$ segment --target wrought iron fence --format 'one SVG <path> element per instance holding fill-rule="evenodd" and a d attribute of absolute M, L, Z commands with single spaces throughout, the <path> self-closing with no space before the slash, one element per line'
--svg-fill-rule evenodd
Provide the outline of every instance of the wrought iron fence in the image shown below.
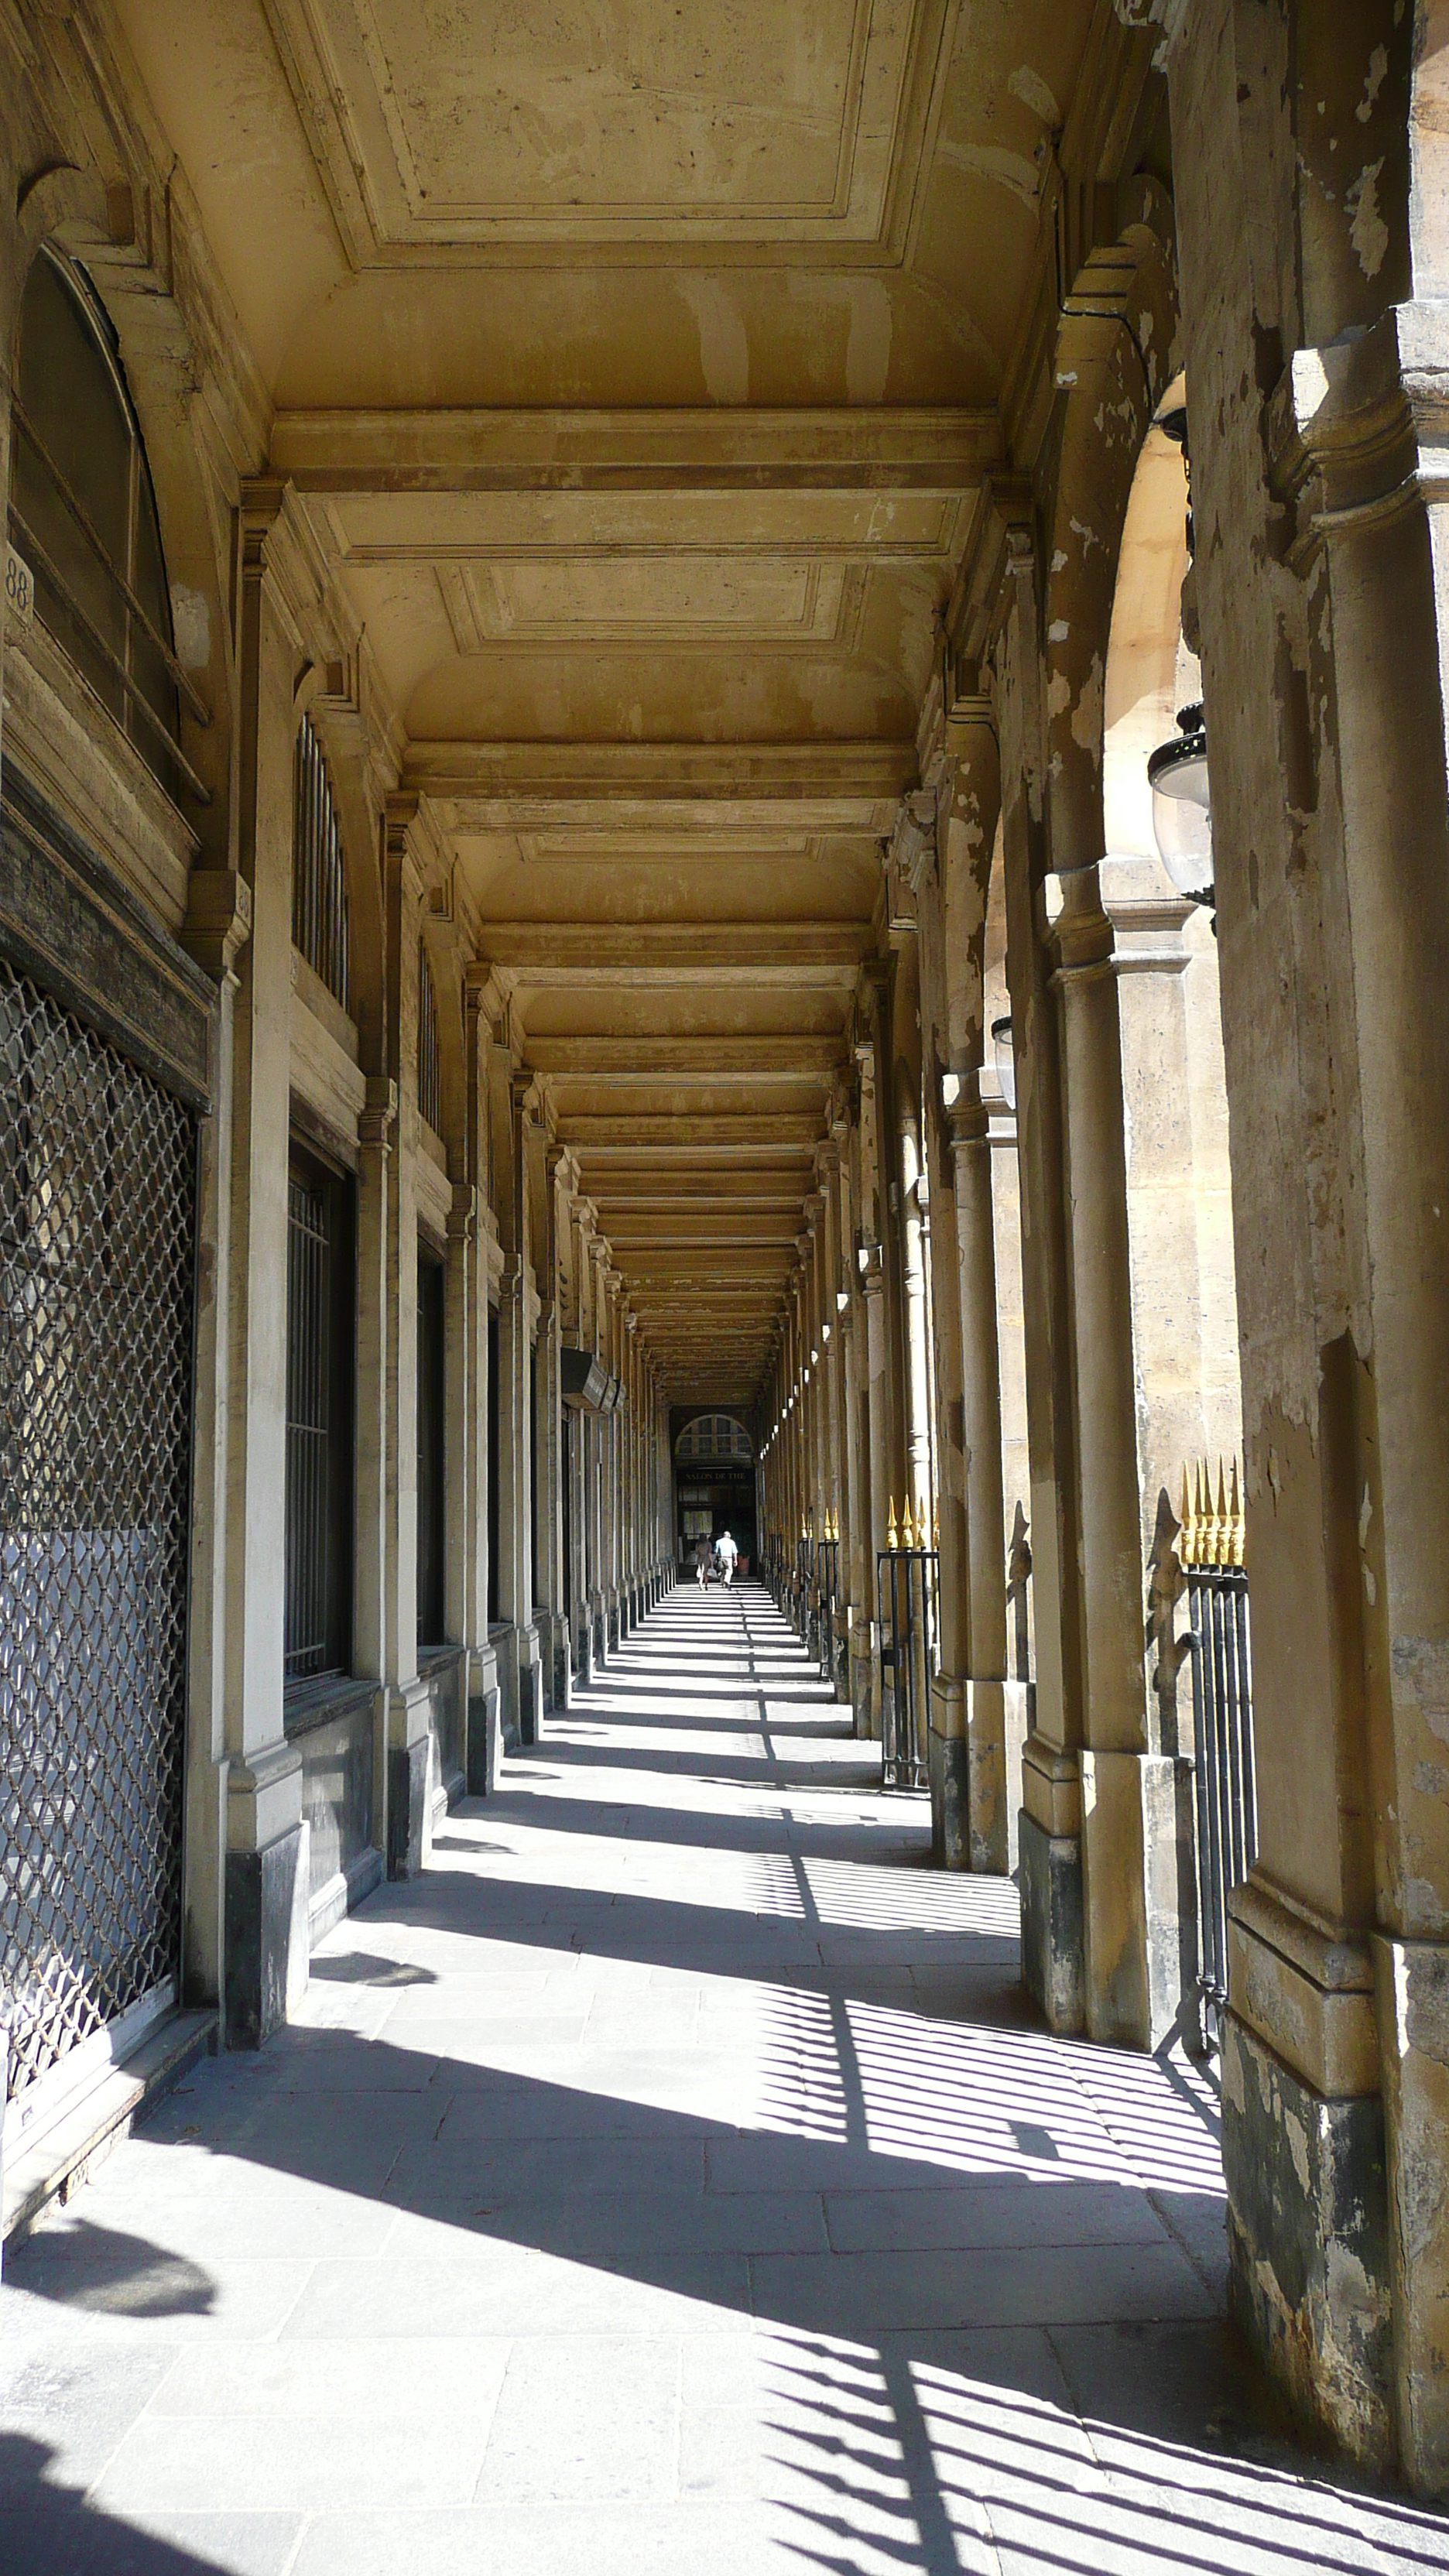
<path fill-rule="evenodd" d="M 803 1643 L 808 1640 L 811 1612 L 811 1594 L 813 1571 L 813 1540 L 803 1531 L 796 1544 L 789 1614 Z"/>
<path fill-rule="evenodd" d="M 815 1582 L 818 1628 L 818 1659 L 822 1679 L 835 1685 L 835 1615 L 839 1583 L 839 1532 L 828 1522 L 826 1536 L 816 1542 L 815 1557 Z"/>
<path fill-rule="evenodd" d="M 928 1787 L 928 1734 L 931 1678 L 937 1666 L 939 1556 L 926 1542 L 924 1516 L 913 1530 L 908 1509 L 899 1531 L 892 1508 L 887 1549 L 877 1552 L 877 1609 L 883 1788 L 922 1789 Z"/>
<path fill-rule="evenodd" d="M 1203 2005 L 1203 2036 L 1210 2049 L 1219 2046 L 1228 1993 L 1227 1906 L 1230 1893 L 1246 1876 L 1257 1851 L 1247 1569 L 1244 1563 L 1244 1524 L 1236 1462 L 1229 1480 L 1219 1462 L 1217 1503 L 1213 1504 L 1210 1472 L 1199 1466 L 1190 1496 L 1184 1475 L 1182 1521 L 1176 1544 L 1185 1580 L 1189 1622 L 1186 1646 L 1191 1659 L 1194 1730 L 1194 1803 L 1199 1915 L 1199 1987 Z"/>
<path fill-rule="evenodd" d="M 10 2093 L 16 2094 L 179 1972 L 195 1215 L 195 1126 L 190 1112 L 91 1031 L 0 961 L 0 2007 L 10 2020 Z"/>

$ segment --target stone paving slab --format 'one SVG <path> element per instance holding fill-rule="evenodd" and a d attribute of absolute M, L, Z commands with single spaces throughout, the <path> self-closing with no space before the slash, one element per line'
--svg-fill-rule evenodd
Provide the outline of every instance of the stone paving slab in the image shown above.
<path fill-rule="evenodd" d="M 1449 2525 L 1403 2501 L 1350 2488 L 1298 2453 L 1224 2319 L 1223 2201 L 1211 2073 L 1054 2040 L 1035 2021 L 1017 1977 L 1015 1889 L 931 1871 L 925 1801 L 879 1795 L 873 1765 L 761 1592 L 667 1599 L 537 1748 L 503 1767 L 496 1796 L 450 1815 L 420 1880 L 380 1888 L 322 1944 L 300 2018 L 263 2055 L 205 2064 L 10 2261 L 0 2296 L 0 2571 L 18 2576 L 670 2576 L 1268 2576 L 1449 2566 Z"/>

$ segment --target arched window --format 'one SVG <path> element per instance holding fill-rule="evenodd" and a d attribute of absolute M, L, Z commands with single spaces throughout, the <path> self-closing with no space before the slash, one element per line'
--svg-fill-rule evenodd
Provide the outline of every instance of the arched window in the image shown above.
<path fill-rule="evenodd" d="M 425 943 L 419 938 L 419 990 L 417 1067 L 418 1085 L 418 1104 L 421 1115 L 435 1133 L 441 1137 L 442 1123 L 441 1074 L 436 995 Z"/>
<path fill-rule="evenodd" d="M 169 593 L 151 479 L 112 324 L 83 272 L 48 246 L 32 262 L 22 304 L 16 381 L 10 517 L 12 541 L 32 573 L 36 614 L 171 794 L 183 781 L 205 796 L 178 752 L 180 693 L 202 722 L 207 712 L 174 657 Z"/>
<path fill-rule="evenodd" d="M 308 716 L 303 716 L 296 745 L 293 860 L 293 944 L 345 1010 L 349 1007 L 349 926 L 345 865 L 338 819 L 322 746 Z"/>
<path fill-rule="evenodd" d="M 675 1445 L 675 1457 L 679 1462 L 696 1464 L 749 1461 L 753 1458 L 753 1446 L 747 1429 L 732 1417 L 719 1414 L 706 1414 L 695 1418 L 680 1434 Z"/>

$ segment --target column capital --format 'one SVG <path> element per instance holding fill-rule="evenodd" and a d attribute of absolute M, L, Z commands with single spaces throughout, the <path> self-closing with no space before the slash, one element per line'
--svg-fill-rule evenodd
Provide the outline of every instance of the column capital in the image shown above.
<path fill-rule="evenodd" d="M 361 1146 L 386 1153 L 389 1147 L 390 1134 L 398 1113 L 398 1087 L 396 1081 L 386 1075 L 369 1075 L 366 1080 L 365 1102 L 358 1121 L 358 1137 Z"/>
<path fill-rule="evenodd" d="M 1103 972 L 1111 963 L 1114 945 L 1113 926 L 1102 905 L 1098 866 L 1094 864 L 1060 874 L 1050 873 L 1043 881 L 1039 896 L 1042 935 L 1053 964 L 1051 981 Z"/>

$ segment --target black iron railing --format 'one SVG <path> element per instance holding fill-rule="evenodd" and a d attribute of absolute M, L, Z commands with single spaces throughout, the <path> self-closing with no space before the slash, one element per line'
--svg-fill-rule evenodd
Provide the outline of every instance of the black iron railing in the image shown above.
<path fill-rule="evenodd" d="M 811 1598 L 813 1575 L 813 1540 L 803 1532 L 796 1544 L 791 1594 L 790 1617 L 803 1643 L 808 1640 L 811 1616 Z"/>
<path fill-rule="evenodd" d="M 815 1580 L 818 1632 L 818 1660 L 822 1679 L 835 1685 L 835 1617 L 839 1586 L 839 1537 L 832 1532 L 816 1542 L 815 1557 Z"/>
<path fill-rule="evenodd" d="M 935 1549 L 922 1544 L 893 1545 L 877 1553 L 877 1616 L 883 1788 L 922 1789 L 928 1787 L 928 1734 L 931 1679 L 937 1665 L 939 1557 Z M 909 1515 L 902 1535 L 910 1535 Z M 890 1534 L 897 1535 L 893 1513 Z"/>
<path fill-rule="evenodd" d="M 1245 1879 L 1256 1853 L 1256 1817 L 1247 1570 L 1244 1563 L 1244 1528 L 1236 1466 L 1228 1484 L 1220 1465 L 1216 1508 L 1211 1501 L 1211 1479 L 1199 1469 L 1191 1502 L 1184 1479 L 1182 1526 L 1176 1543 L 1187 1593 L 1194 1729 L 1194 1798 L 1199 1916 L 1199 1987 L 1203 2004 L 1203 2037 L 1210 2049 L 1219 2046 L 1228 1993 L 1227 1910 L 1229 1895 Z"/>

